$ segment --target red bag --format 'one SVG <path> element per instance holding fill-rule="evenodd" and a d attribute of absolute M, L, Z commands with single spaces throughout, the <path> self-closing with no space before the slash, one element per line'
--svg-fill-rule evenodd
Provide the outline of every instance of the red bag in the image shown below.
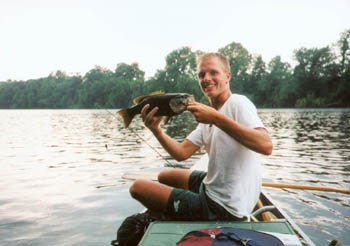
<path fill-rule="evenodd" d="M 275 236 L 269 234 L 251 230 L 238 228 L 224 227 L 222 228 L 208 228 L 192 231 L 186 234 L 176 245 L 179 246 L 268 246 L 284 246 L 283 242 Z"/>

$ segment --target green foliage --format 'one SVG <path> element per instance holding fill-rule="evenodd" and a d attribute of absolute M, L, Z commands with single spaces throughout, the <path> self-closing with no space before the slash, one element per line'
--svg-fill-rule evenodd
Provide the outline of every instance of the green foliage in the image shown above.
<path fill-rule="evenodd" d="M 302 108 L 309 107 L 323 107 L 321 106 L 325 105 L 325 98 L 316 97 L 314 93 L 310 92 L 312 93 L 307 94 L 306 97 L 298 99 L 296 102 L 296 107 Z"/>
<path fill-rule="evenodd" d="M 154 91 L 175 92 L 186 92 L 194 95 L 197 101 L 200 101 L 203 95 L 200 90 L 197 79 L 196 70 L 196 53 L 191 51 L 190 47 L 184 47 L 170 53 L 166 58 L 166 65 L 164 70 L 158 70 L 155 76 L 145 83 L 146 92 L 149 93 Z"/>
<path fill-rule="evenodd" d="M 251 65 L 252 57 L 246 49 L 239 43 L 232 42 L 232 43 L 217 51 L 228 57 L 230 64 L 231 73 L 231 77 L 230 86 L 232 90 L 238 93 L 244 93 L 249 87 L 247 83 L 248 79 L 248 75 L 247 72 Z"/>
<path fill-rule="evenodd" d="M 33 80 L 0 82 L 0 109 L 75 108 L 125 108 L 133 104 L 132 100 L 138 96 L 161 90 L 168 93 L 173 92 L 185 92 L 193 94 L 198 102 L 208 103 L 208 99 L 203 95 L 198 84 L 196 68 L 196 59 L 203 51 L 192 51 L 190 47 L 183 47 L 169 53 L 165 59 L 166 63 L 165 67 L 157 71 L 154 76 L 146 80 L 144 71 L 140 70 L 137 63 L 128 64 L 122 63 L 117 65 L 115 71 L 96 66 L 84 75 L 68 75 L 62 71 L 57 71 L 44 78 Z M 341 33 L 339 39 L 334 45 L 321 48 L 300 48 L 294 51 L 295 67 L 282 61 L 280 56 L 276 56 L 266 64 L 260 55 L 252 55 L 244 48 L 242 44 L 233 42 L 218 50 L 230 59 L 231 77 L 230 85 L 233 93 L 245 94 L 259 107 L 350 107 L 350 28 Z"/>

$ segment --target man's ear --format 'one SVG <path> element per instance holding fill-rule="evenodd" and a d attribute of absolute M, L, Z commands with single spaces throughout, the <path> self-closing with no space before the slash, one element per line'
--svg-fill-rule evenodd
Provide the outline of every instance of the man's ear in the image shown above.
<path fill-rule="evenodd" d="M 231 73 L 229 72 L 227 72 L 228 83 L 230 81 L 231 77 Z"/>

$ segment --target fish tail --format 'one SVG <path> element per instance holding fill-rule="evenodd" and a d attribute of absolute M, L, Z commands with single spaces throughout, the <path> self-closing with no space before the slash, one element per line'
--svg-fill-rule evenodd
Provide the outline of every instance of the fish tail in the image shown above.
<path fill-rule="evenodd" d="M 123 118 L 124 122 L 124 127 L 127 128 L 129 126 L 131 122 L 134 117 L 133 113 L 132 115 L 129 109 L 123 109 L 117 112 L 117 114 Z"/>

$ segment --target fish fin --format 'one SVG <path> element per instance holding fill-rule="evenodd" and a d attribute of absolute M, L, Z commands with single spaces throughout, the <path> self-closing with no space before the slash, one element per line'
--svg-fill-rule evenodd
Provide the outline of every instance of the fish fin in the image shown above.
<path fill-rule="evenodd" d="M 151 93 L 150 92 L 149 96 L 162 95 L 166 93 L 162 91 L 156 91 Z"/>
<path fill-rule="evenodd" d="M 164 119 L 164 124 L 168 124 L 172 119 L 172 117 L 170 116 L 166 116 L 165 121 Z"/>
<path fill-rule="evenodd" d="M 124 127 L 127 128 L 130 124 L 134 116 L 134 115 L 131 114 L 129 109 L 123 109 L 117 112 L 117 114 L 123 118 L 124 122 Z"/>
<path fill-rule="evenodd" d="M 157 91 L 153 92 L 147 95 L 143 95 L 138 97 L 133 100 L 134 104 L 138 104 L 139 103 L 144 99 L 148 97 L 158 95 L 162 95 L 166 93 L 164 92 L 160 91 Z"/>

